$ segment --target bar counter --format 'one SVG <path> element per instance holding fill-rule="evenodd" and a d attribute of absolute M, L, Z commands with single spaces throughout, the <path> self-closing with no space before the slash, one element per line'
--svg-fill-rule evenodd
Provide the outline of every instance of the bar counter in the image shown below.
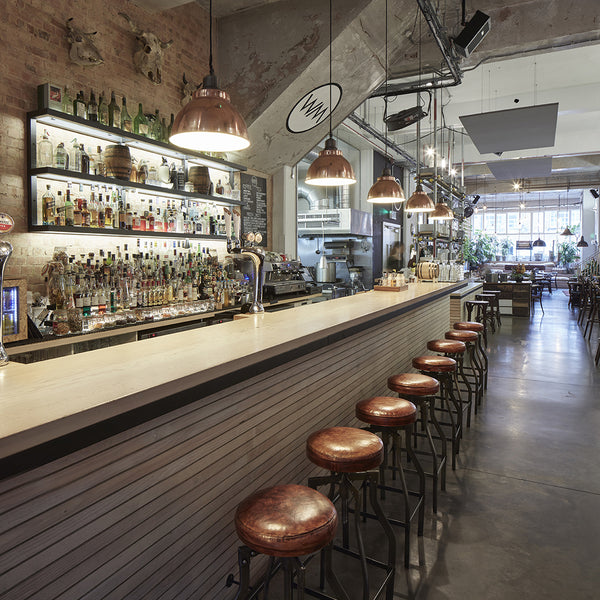
<path fill-rule="evenodd" d="M 27 365 L 12 363 L 0 370 L 0 505 L 5 511 L 0 533 L 12 527 L 10 541 L 0 553 L 0 562 L 7 561 L 3 588 L 20 598 L 35 590 L 45 598 L 124 597 L 157 598 L 168 592 L 205 598 L 233 598 L 236 590 L 223 587 L 228 573 L 236 571 L 236 540 L 231 521 L 237 502 L 250 491 L 278 483 L 304 482 L 315 469 L 304 457 L 304 441 L 311 431 L 333 425 L 355 425 L 354 403 L 368 395 L 385 395 L 387 376 L 410 369 L 411 357 L 425 353 L 427 340 L 442 337 L 450 322 L 450 295 L 468 283 L 413 283 L 403 292 L 370 292 L 273 313 L 250 316 L 236 321 Z"/>

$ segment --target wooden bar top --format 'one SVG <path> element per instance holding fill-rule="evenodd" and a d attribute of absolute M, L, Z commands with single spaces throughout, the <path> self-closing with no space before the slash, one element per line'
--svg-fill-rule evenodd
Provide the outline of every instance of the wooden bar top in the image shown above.
<path fill-rule="evenodd" d="M 299 353 L 322 347 L 356 331 L 373 325 L 446 295 L 464 286 L 466 282 L 452 283 L 415 283 L 403 292 L 370 292 L 273 313 L 265 313 L 222 324 L 30 364 L 11 363 L 0 369 L 0 459 L 29 449 L 60 437 L 163 400 L 188 394 L 202 397 L 202 386 L 221 378 L 225 382 L 234 372 L 248 377 L 289 360 Z"/>

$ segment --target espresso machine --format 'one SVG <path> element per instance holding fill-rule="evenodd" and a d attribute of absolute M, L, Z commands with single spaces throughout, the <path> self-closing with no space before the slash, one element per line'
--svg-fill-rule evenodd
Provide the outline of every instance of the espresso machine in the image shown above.
<path fill-rule="evenodd" d="M 302 294 L 307 292 L 307 284 L 305 270 L 299 260 L 284 260 L 281 256 L 274 253 L 267 253 L 264 265 L 265 280 L 263 290 L 264 297 L 269 299 L 292 294 Z"/>

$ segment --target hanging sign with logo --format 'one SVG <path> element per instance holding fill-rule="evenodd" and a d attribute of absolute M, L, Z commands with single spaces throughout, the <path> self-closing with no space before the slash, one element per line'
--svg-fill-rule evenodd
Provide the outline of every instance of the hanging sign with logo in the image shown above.
<path fill-rule="evenodd" d="M 310 91 L 297 102 L 289 113 L 286 124 L 288 130 L 293 133 L 300 133 L 305 132 L 317 126 L 327 119 L 340 102 L 342 95 L 342 90 L 341 86 L 335 83 L 331 84 L 327 83 Z"/>
<path fill-rule="evenodd" d="M 0 212 L 0 234 L 8 233 L 12 230 L 14 226 L 14 222 L 13 218 L 9 215 L 5 213 Z"/>

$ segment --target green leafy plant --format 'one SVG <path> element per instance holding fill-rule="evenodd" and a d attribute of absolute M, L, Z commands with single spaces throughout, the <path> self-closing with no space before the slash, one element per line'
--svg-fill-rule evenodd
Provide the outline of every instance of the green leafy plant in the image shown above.
<path fill-rule="evenodd" d="M 464 260 L 470 264 L 472 269 L 479 268 L 483 263 L 494 259 L 498 245 L 498 241 L 495 236 L 478 231 L 470 238 L 463 239 L 463 248 L 462 248 Z"/>
<path fill-rule="evenodd" d="M 558 250 L 559 264 L 566 267 L 570 264 L 574 262 L 579 259 L 578 249 L 574 241 L 564 241 L 558 243 Z"/>
<path fill-rule="evenodd" d="M 499 242 L 501 253 L 504 258 L 508 255 L 513 253 L 513 243 L 509 238 L 505 238 Z"/>

